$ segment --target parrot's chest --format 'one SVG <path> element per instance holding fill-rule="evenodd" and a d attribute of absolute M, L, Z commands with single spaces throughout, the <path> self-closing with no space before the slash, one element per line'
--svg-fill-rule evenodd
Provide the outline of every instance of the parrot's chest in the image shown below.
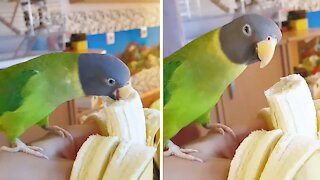
<path fill-rule="evenodd" d="M 231 65 L 223 63 L 219 63 L 219 61 L 212 61 L 209 63 L 200 63 L 191 70 L 190 71 L 190 78 L 192 82 L 194 90 L 194 94 L 196 98 L 200 100 L 198 104 L 206 104 L 206 106 L 212 106 L 216 104 L 222 94 L 225 90 L 228 85 L 233 81 L 243 72 L 246 67 L 245 65 L 237 65 L 231 64 Z M 208 102 L 210 103 L 204 103 L 204 101 Z"/>

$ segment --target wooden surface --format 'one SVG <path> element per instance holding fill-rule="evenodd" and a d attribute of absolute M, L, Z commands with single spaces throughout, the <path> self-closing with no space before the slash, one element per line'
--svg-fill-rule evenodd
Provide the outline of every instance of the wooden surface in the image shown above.
<path fill-rule="evenodd" d="M 293 41 L 297 41 L 304 40 L 308 38 L 313 38 L 319 36 L 320 36 L 320 29 L 308 29 L 310 30 L 294 31 L 290 31 L 283 33 L 282 40 L 287 41 L 286 43 L 292 42 Z"/>

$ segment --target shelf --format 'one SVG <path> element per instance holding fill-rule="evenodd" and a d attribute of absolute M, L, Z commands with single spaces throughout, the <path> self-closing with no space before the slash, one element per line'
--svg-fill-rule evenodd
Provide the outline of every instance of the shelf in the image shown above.
<path fill-rule="evenodd" d="M 160 98 L 160 88 L 156 88 L 156 89 L 150 91 L 146 93 L 140 95 L 142 102 L 143 106 L 146 108 L 148 107 L 154 102 Z"/>
<path fill-rule="evenodd" d="M 307 38 L 313 38 L 319 36 L 320 36 L 320 29 L 308 29 L 310 30 L 300 31 L 290 31 L 283 33 L 283 35 L 282 39 L 289 42 L 296 41 L 305 40 Z"/>
<path fill-rule="evenodd" d="M 282 41 L 285 46 L 289 65 L 289 74 L 294 73 L 294 67 L 300 64 L 299 53 L 299 41 L 303 41 L 312 39 L 318 37 L 320 37 L 320 29 L 308 29 L 310 30 L 300 31 L 291 31 L 283 33 Z"/>

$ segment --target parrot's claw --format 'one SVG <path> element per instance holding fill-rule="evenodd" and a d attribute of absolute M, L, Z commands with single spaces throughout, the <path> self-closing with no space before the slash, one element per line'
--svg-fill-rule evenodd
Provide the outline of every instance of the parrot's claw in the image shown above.
<path fill-rule="evenodd" d="M 198 150 L 194 149 L 182 149 L 181 147 L 180 151 L 184 153 L 189 153 L 200 152 Z"/>
<path fill-rule="evenodd" d="M 52 133 L 56 134 L 64 138 L 66 138 L 70 140 L 72 142 L 74 141 L 73 136 L 72 137 L 71 133 L 64 129 L 58 126 L 54 125 L 55 126 L 51 126 L 44 128 L 47 130 Z"/>
<path fill-rule="evenodd" d="M 4 146 L 3 145 L 0 149 L 0 151 L 15 152 L 22 152 L 42 158 L 49 159 L 48 157 L 41 152 L 39 151 L 43 151 L 43 148 L 35 146 L 28 146 L 18 139 L 15 140 L 16 147 L 12 148 Z"/>
<path fill-rule="evenodd" d="M 42 151 L 40 152 L 44 151 L 44 149 L 40 147 L 34 146 L 28 146 L 31 150 L 38 151 Z"/>
<path fill-rule="evenodd" d="M 216 131 L 221 134 L 224 135 L 225 133 L 226 132 L 230 134 L 235 138 L 236 138 L 236 136 L 233 130 L 229 127 L 223 124 L 219 123 L 214 123 L 216 124 L 210 124 L 205 126 L 205 128 L 210 129 L 214 131 Z"/>
<path fill-rule="evenodd" d="M 198 150 L 192 149 L 183 149 L 176 145 L 171 141 L 168 141 L 167 146 L 168 146 L 168 150 L 163 153 L 165 157 L 166 156 L 175 156 L 184 159 L 193 161 L 197 161 L 202 163 L 203 161 L 203 160 L 192 155 L 186 153 L 191 153 L 198 152 Z"/>

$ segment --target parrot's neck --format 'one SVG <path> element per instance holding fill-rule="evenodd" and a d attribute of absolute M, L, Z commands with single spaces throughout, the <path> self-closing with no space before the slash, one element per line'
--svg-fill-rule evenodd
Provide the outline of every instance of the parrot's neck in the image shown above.
<path fill-rule="evenodd" d="M 65 55 L 63 60 L 59 60 L 59 63 L 52 63 L 50 70 L 44 71 L 44 72 L 47 77 L 46 79 L 47 79 L 51 81 L 52 82 L 48 83 L 55 86 L 50 87 L 50 98 L 53 103 L 53 104 L 57 105 L 76 98 L 81 97 L 85 95 L 82 89 L 79 78 L 78 67 L 78 55 L 72 55 L 66 54 L 68 55 Z"/>
<path fill-rule="evenodd" d="M 200 37 L 195 43 L 191 44 L 195 50 L 194 52 L 199 52 L 197 53 L 188 53 L 191 62 L 189 63 L 193 64 L 193 70 L 200 82 L 205 85 L 200 88 L 206 93 L 203 93 L 207 95 L 212 94 L 217 94 L 221 95 L 224 91 L 226 87 L 240 75 L 245 69 L 248 66 L 244 64 L 238 64 L 234 63 L 228 59 L 221 49 L 219 35 L 220 30 L 218 29 L 206 34 Z"/>

